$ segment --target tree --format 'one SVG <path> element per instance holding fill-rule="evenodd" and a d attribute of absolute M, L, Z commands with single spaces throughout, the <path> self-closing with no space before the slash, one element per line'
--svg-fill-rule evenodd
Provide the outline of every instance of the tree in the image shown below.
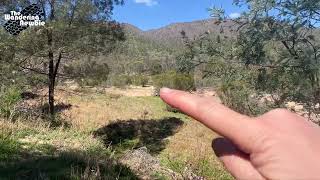
<path fill-rule="evenodd" d="M 54 94 L 57 77 L 65 77 L 66 75 L 59 73 L 59 68 L 62 60 L 66 59 L 70 60 L 83 57 L 84 55 L 89 56 L 95 56 L 110 53 L 116 41 L 124 39 L 124 35 L 119 24 L 111 20 L 111 16 L 114 5 L 124 4 L 123 0 L 38 0 L 34 1 L 30 0 L 17 0 L 13 3 L 8 1 L 1 2 L 0 7 L 5 12 L 15 9 L 17 10 L 30 4 L 37 3 L 45 13 L 46 24 L 44 27 L 30 28 L 14 39 L 16 45 L 13 49 L 15 53 L 14 58 L 21 60 L 17 64 L 21 69 L 35 72 L 48 76 L 48 87 L 49 91 L 48 100 L 50 114 L 54 116 Z"/>
<path fill-rule="evenodd" d="M 319 41 L 320 35 L 319 27 L 320 19 L 320 2 L 316 0 L 235 0 L 234 3 L 240 6 L 248 6 L 248 11 L 243 13 L 240 18 L 233 20 L 224 15 L 224 10 L 217 8 L 211 8 L 212 16 L 216 18 L 217 24 L 221 24 L 225 21 L 232 21 L 237 29 L 236 38 L 228 37 L 222 42 L 220 36 L 213 37 L 209 34 L 200 37 L 194 41 L 185 41 L 187 51 L 179 58 L 181 69 L 194 68 L 201 69 L 205 76 L 220 78 L 219 89 L 223 92 L 221 97 L 229 97 L 224 99 L 228 99 L 226 103 L 231 106 L 244 113 L 251 114 L 256 114 L 249 109 L 253 106 L 247 106 L 252 96 L 262 95 L 266 93 L 276 95 L 275 102 L 275 107 L 283 107 L 284 102 L 291 101 L 296 101 L 304 104 L 313 111 L 316 106 L 320 101 L 319 51 L 320 45 Z M 244 90 L 251 93 L 240 93 Z M 234 102 L 240 103 L 234 107 Z"/>
<path fill-rule="evenodd" d="M 236 0 L 235 3 L 239 5 L 244 4 L 248 5 L 250 11 L 244 14 L 239 22 L 240 26 L 239 31 L 238 45 L 240 46 L 239 51 L 240 60 L 247 65 L 259 66 L 261 70 L 259 77 L 265 76 L 264 79 L 269 79 L 269 81 L 264 81 L 265 85 L 263 89 L 272 92 L 278 92 L 280 95 L 280 101 L 290 100 L 294 100 L 308 104 L 311 107 L 320 102 L 320 72 L 319 55 L 320 51 L 319 34 L 318 28 L 320 24 L 320 2 L 317 0 L 275 0 Z"/>

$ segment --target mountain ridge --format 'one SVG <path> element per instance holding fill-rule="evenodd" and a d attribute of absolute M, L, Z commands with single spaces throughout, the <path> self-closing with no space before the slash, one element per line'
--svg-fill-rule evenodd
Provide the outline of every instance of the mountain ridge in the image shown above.
<path fill-rule="evenodd" d="M 182 43 L 182 37 L 181 32 L 184 31 L 188 37 L 192 39 L 205 33 L 215 34 L 219 34 L 223 33 L 224 35 L 229 37 L 233 35 L 236 30 L 236 23 L 231 20 L 227 20 L 220 23 L 215 19 L 205 19 L 203 20 L 198 20 L 190 22 L 179 22 L 170 24 L 160 28 L 144 31 L 133 25 L 128 23 L 122 23 L 123 28 L 127 33 L 136 35 L 141 36 L 148 39 L 163 43 L 173 43 L 178 44 Z"/>

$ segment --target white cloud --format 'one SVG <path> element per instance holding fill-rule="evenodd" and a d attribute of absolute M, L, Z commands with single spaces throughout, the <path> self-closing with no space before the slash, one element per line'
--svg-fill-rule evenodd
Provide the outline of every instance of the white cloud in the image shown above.
<path fill-rule="evenodd" d="M 242 15 L 239 13 L 232 13 L 228 16 L 232 19 L 235 19 L 240 17 Z"/>
<path fill-rule="evenodd" d="M 158 4 L 158 2 L 154 0 L 133 0 L 136 2 L 134 3 L 144 4 L 148 6 L 153 6 Z"/>

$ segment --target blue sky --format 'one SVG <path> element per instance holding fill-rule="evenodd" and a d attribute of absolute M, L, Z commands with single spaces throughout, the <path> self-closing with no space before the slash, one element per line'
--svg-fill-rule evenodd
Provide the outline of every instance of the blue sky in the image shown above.
<path fill-rule="evenodd" d="M 188 22 L 196 20 L 206 19 L 210 17 L 210 15 L 206 9 L 213 6 L 225 8 L 226 14 L 230 16 L 236 16 L 244 10 L 244 8 L 240 8 L 232 4 L 233 0 L 126 0 L 124 6 L 118 6 L 115 8 L 113 18 L 120 22 L 133 24 L 143 30 L 148 30 L 157 28 L 162 27 L 169 24 L 177 22 Z"/>

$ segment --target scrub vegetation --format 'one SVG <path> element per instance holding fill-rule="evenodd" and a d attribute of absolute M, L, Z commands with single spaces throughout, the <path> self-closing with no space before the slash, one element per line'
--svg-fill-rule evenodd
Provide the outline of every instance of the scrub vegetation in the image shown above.
<path fill-rule="evenodd" d="M 235 5 L 251 7 L 237 19 L 231 19 L 224 14 L 224 10 L 215 7 L 209 8 L 210 19 L 186 23 L 179 23 L 149 31 L 143 31 L 129 24 L 121 24 L 111 19 L 114 6 L 126 3 L 121 0 L 21 0 L 11 1 L 5 0 L 0 2 L 0 17 L 13 10 L 17 11 L 36 2 L 45 12 L 46 25 L 27 29 L 13 37 L 0 27 L 0 179 L 232 179 L 231 175 L 227 173 L 212 152 L 211 141 L 219 136 L 196 121 L 186 116 L 177 110 L 164 104 L 159 97 L 159 88 L 166 87 L 187 91 L 203 96 L 207 96 L 241 113 L 251 116 L 258 116 L 274 108 L 286 108 L 320 125 L 320 91 L 319 40 L 320 4 L 318 0 L 234 0 Z"/>

